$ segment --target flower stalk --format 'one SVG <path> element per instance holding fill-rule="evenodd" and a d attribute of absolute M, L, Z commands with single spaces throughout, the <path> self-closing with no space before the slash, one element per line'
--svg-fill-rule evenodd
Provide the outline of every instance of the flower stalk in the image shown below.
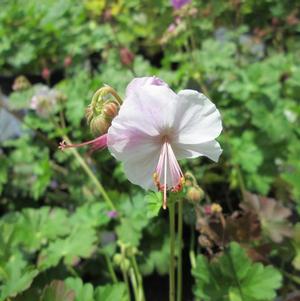
<path fill-rule="evenodd" d="M 183 239 L 182 234 L 183 236 L 183 201 L 181 198 L 178 202 L 178 262 L 177 281 L 177 301 L 181 301 L 182 299 L 182 255 Z"/>
<path fill-rule="evenodd" d="M 112 201 L 106 192 L 103 186 L 92 171 L 88 165 L 79 153 L 76 148 L 70 148 L 70 150 L 74 156 L 77 160 L 80 165 L 92 181 L 95 185 L 101 194 L 104 200 L 111 209 L 116 211 L 116 208 Z M 64 141 L 65 141 L 69 144 L 71 144 L 71 142 L 68 136 L 64 135 Z"/>
<path fill-rule="evenodd" d="M 175 301 L 175 238 L 176 240 L 175 233 L 175 202 L 173 198 L 169 201 L 168 208 L 169 206 L 169 214 L 170 244 L 170 254 L 169 273 L 169 301 Z"/>

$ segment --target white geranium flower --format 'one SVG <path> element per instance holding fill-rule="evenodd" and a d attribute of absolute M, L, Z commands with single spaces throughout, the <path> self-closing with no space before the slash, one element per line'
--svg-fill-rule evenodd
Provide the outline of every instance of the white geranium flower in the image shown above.
<path fill-rule="evenodd" d="M 124 102 L 121 107 L 119 113 L 113 120 L 107 134 L 107 146 L 115 158 L 123 162 L 126 175 L 131 182 L 147 189 L 152 189 L 156 187 L 164 193 L 163 209 L 167 204 L 167 190 L 174 191 L 181 190 L 184 179 L 178 160 L 188 158 L 195 158 L 201 156 L 205 156 L 217 162 L 222 151 L 219 143 L 215 140 L 220 134 L 222 130 L 221 116 L 215 105 L 204 95 L 194 90 L 183 90 L 176 94 L 161 80 L 155 77 L 136 78 L 128 85 Z"/>

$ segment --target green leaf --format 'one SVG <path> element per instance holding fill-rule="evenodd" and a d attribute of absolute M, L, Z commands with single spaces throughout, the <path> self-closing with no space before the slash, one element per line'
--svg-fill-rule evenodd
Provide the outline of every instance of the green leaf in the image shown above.
<path fill-rule="evenodd" d="M 75 292 L 67 287 L 63 281 L 57 280 L 53 280 L 49 285 L 45 287 L 42 293 L 41 297 L 39 301 L 75 301 Z M 84 300 L 83 300 L 81 301 L 86 301 Z"/>
<path fill-rule="evenodd" d="M 51 242 L 47 248 L 43 249 L 39 256 L 39 260 L 38 265 L 41 269 L 46 269 L 53 266 L 57 265 L 62 258 L 66 265 L 72 265 L 76 263 L 79 258 L 89 258 L 92 254 L 96 247 L 97 236 L 95 230 L 88 228 L 82 228 L 74 228 L 71 234 L 67 238 L 63 239 L 58 239 L 53 242 Z"/>
<path fill-rule="evenodd" d="M 108 210 L 106 204 L 100 202 L 97 202 L 93 203 L 87 203 L 77 208 L 75 212 L 71 217 L 70 219 L 70 223 L 74 226 L 79 225 L 84 225 L 85 227 L 89 227 L 93 228 L 103 226 L 107 224 L 110 220 L 110 219 L 107 214 L 106 214 Z"/>
<path fill-rule="evenodd" d="M 141 271 L 144 275 L 148 275 L 152 274 L 155 270 L 161 275 L 167 274 L 169 266 L 169 256 L 170 252 L 169 247 L 169 239 L 165 238 L 162 243 L 161 245 L 156 248 L 151 249 L 150 253 L 146 254 L 145 258 L 146 257 L 144 264 L 143 262 L 140 267 Z"/>
<path fill-rule="evenodd" d="M 19 293 L 27 289 L 31 284 L 34 279 L 38 273 L 38 271 L 29 266 L 26 262 L 22 257 L 20 253 L 14 252 L 14 255 L 11 256 L 8 261 L 0 265 L 0 301 L 4 300 L 9 297 L 14 297 Z"/>
<path fill-rule="evenodd" d="M 29 251 L 33 251 L 37 250 L 42 246 L 55 239 L 58 237 L 63 236 L 70 232 L 70 226 L 67 219 L 67 211 L 59 208 L 42 207 L 38 209 L 24 209 L 21 214 L 16 224 L 16 232 L 17 240 L 25 246 Z"/>
<path fill-rule="evenodd" d="M 194 292 L 197 297 L 207 301 L 223 301 L 227 300 L 234 301 L 273 301 L 276 295 L 276 291 L 281 285 L 282 278 L 280 273 L 276 269 L 271 266 L 264 267 L 261 263 L 252 263 L 242 248 L 236 243 L 231 243 L 229 249 L 225 251 L 223 255 L 210 263 L 203 255 L 198 256 L 196 268 L 192 271 L 196 281 Z"/>
<path fill-rule="evenodd" d="M 90 283 L 84 284 L 80 278 L 67 278 L 65 281 L 65 285 L 69 288 L 73 290 L 75 293 L 75 301 L 94 301 L 94 289 L 92 285 Z"/>
<path fill-rule="evenodd" d="M 121 219 L 121 223 L 116 229 L 117 234 L 120 240 L 126 243 L 137 247 L 142 237 L 142 230 L 146 227 L 150 220 L 150 219 L 147 215 L 145 216 L 146 198 L 139 194 L 135 196 L 131 199 L 127 199 L 123 200 L 120 204 L 120 210 L 125 216 Z"/>
<path fill-rule="evenodd" d="M 122 301 L 129 301 L 125 284 L 121 283 L 117 283 L 119 284 L 108 285 L 97 287 L 95 291 L 95 301 L 117 301 L 115 300 Z"/>
<path fill-rule="evenodd" d="M 150 192 L 145 196 L 147 203 L 147 216 L 150 218 L 157 216 L 162 206 L 162 194 L 159 192 Z"/>

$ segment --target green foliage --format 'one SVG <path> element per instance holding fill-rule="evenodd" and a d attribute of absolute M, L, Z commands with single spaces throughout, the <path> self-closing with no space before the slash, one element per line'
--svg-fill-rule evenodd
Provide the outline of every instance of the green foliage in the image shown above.
<path fill-rule="evenodd" d="M 82 280 L 78 278 L 67 278 L 65 281 L 66 286 L 71 289 L 75 292 L 75 297 L 74 301 L 112 301 L 117 300 L 124 301 L 128 301 L 127 291 L 126 290 L 126 286 L 122 283 L 110 285 L 99 286 L 95 288 L 89 283 L 83 284 Z"/>
<path fill-rule="evenodd" d="M 38 271 L 32 267 L 28 265 L 26 261 L 22 257 L 20 253 L 15 252 L 6 262 L 0 262 L 0 300 L 6 300 L 7 297 L 14 296 L 28 288 L 38 273 Z"/>
<path fill-rule="evenodd" d="M 142 237 L 142 230 L 146 227 L 149 222 L 150 218 L 147 216 L 145 216 L 145 212 L 146 200 L 141 194 L 137 194 L 133 199 L 126 202 L 122 202 L 120 205 L 120 208 L 124 214 L 124 216 L 121 220 L 120 226 L 117 226 L 116 231 L 119 239 L 124 243 L 137 247 L 139 244 Z"/>
<path fill-rule="evenodd" d="M 46 269 L 52 266 L 56 266 L 58 264 L 59 260 L 63 259 L 66 265 L 70 265 L 75 264 L 79 258 L 86 258 L 90 257 L 93 251 L 95 250 L 97 237 L 95 231 L 89 228 L 85 228 L 79 229 L 74 228 L 72 232 L 67 238 L 63 239 L 57 239 L 41 252 L 39 259 L 39 267 L 42 269 Z"/>
<path fill-rule="evenodd" d="M 271 266 L 264 267 L 261 263 L 252 263 L 243 250 L 237 243 L 231 243 L 229 249 L 224 251 L 224 254 L 215 261 L 209 263 L 204 256 L 198 256 L 196 266 L 193 272 L 196 282 L 194 291 L 196 296 L 205 300 L 225 301 L 226 300 L 234 301 L 239 300 L 260 301 L 273 300 L 276 295 L 275 290 L 279 288 L 281 284 L 282 278 L 279 272 Z"/>
<path fill-rule="evenodd" d="M 74 301 L 74 292 L 68 289 L 65 285 L 63 281 L 53 281 L 48 285 L 44 288 L 40 301 Z"/>
<path fill-rule="evenodd" d="M 151 192 L 147 194 L 145 198 L 147 202 L 147 216 L 151 218 L 157 216 L 161 208 L 162 204 L 162 194 L 159 192 Z"/>
<path fill-rule="evenodd" d="M 226 1 L 194 1 L 179 10 L 172 9 L 171 1 L 153 0 L 43 0 L 2 0 L 0 14 L 0 89 L 0 96 L 0 300 L 79 301 L 128 301 L 127 289 L 124 283 L 111 284 L 111 270 L 118 267 L 109 261 L 116 255 L 124 254 L 130 279 L 133 252 L 143 276 L 163 275 L 168 272 L 169 245 L 167 211 L 161 210 L 162 194 L 155 192 L 143 192 L 126 178 L 122 167 L 106 150 L 90 154 L 84 146 L 78 152 L 101 183 L 117 208 L 116 212 L 110 212 L 94 180 L 90 178 L 71 150 L 60 151 L 57 146 L 66 134 L 74 144 L 94 138 L 86 125 L 85 110 L 96 90 L 105 84 L 112 86 L 124 99 L 127 85 L 133 77 L 157 75 L 166 81 L 174 90 L 195 89 L 208 95 L 221 112 L 224 129 L 219 140 L 224 151 L 217 165 L 203 158 L 180 161 L 183 172 L 190 170 L 205 193 L 202 204 L 184 203 L 184 256 L 191 240 L 190 257 L 197 241 L 213 259 L 209 262 L 199 254 L 194 275 L 196 280 L 195 295 L 205 300 L 256 301 L 273 300 L 282 280 L 276 266 L 283 268 L 285 288 L 278 292 L 278 297 L 297 289 L 294 275 L 299 269 L 299 226 L 292 224 L 300 215 L 300 125 L 300 80 L 299 1 L 264 0 Z M 48 102 L 41 110 L 33 108 L 34 100 L 42 91 L 58 96 L 55 102 Z M 230 243 L 232 239 L 245 242 L 244 246 L 253 259 L 272 263 L 273 267 L 252 262 L 238 245 Z M 23 73 L 30 80 L 24 87 L 12 82 Z M 208 214 L 213 202 L 221 203 L 222 213 Z M 228 244 L 230 248 L 219 257 L 214 253 Z M 245 206 L 247 191 L 251 192 L 252 201 Z M 124 48 L 132 54 L 130 60 L 122 55 Z M 200 236 L 195 238 L 195 220 Z M 189 282 L 183 291 L 191 289 Z"/>

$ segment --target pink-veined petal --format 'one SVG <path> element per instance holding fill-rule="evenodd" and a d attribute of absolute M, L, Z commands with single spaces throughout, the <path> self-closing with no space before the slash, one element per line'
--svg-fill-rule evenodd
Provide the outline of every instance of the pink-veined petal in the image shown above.
<path fill-rule="evenodd" d="M 151 136 L 135 127 L 125 127 L 117 121 L 115 125 L 110 127 L 108 134 L 108 148 L 112 155 L 118 160 L 123 161 L 126 176 L 131 182 L 140 186 L 146 189 L 154 188 L 153 175 L 158 161 L 160 150 L 160 143 L 157 142 L 157 137 Z"/>
<path fill-rule="evenodd" d="M 210 141 L 196 144 L 185 144 L 177 143 L 173 144 L 174 154 L 175 152 L 176 157 L 178 160 L 188 158 L 196 158 L 200 156 L 205 156 L 216 162 L 218 161 L 220 156 L 222 152 L 222 149 L 217 141 L 213 140 L 214 141 Z"/>
<path fill-rule="evenodd" d="M 173 126 L 178 98 L 176 94 L 171 89 L 166 86 L 162 86 L 146 85 L 131 93 L 125 99 L 123 104 L 120 109 L 119 113 L 112 122 L 111 128 L 113 128 L 117 131 L 124 131 L 125 129 L 134 128 L 141 132 L 145 133 L 151 136 L 157 136 L 169 133 L 167 131 L 171 131 Z"/>
<path fill-rule="evenodd" d="M 147 85 L 166 86 L 168 86 L 164 81 L 159 78 L 155 76 L 151 76 L 153 77 L 138 77 L 133 79 L 128 85 L 126 89 L 126 97 L 130 95 L 129 94 L 137 90 L 141 87 Z"/>
<path fill-rule="evenodd" d="M 178 143 L 189 144 L 198 144 L 214 140 L 215 138 L 219 136 L 222 130 L 221 116 L 215 105 L 204 95 L 194 90 L 183 90 L 178 93 L 179 99 L 176 115 L 176 120 L 177 122 L 175 130 L 176 134 L 174 138 Z"/>

